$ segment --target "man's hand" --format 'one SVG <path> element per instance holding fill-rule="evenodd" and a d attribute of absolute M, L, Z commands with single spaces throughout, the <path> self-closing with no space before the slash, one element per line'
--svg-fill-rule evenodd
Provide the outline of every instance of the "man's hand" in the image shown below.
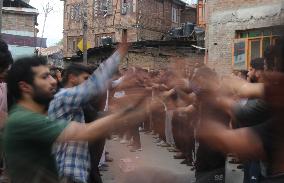
<path fill-rule="evenodd" d="M 188 105 L 190 106 L 182 107 L 177 108 L 177 112 L 182 112 L 183 113 L 190 114 L 196 110 L 194 106 L 192 105 Z"/>
<path fill-rule="evenodd" d="M 264 93 L 264 84 L 262 83 L 248 83 L 247 81 L 234 77 L 226 77 L 228 78 L 224 78 L 222 84 L 222 93 L 227 93 L 225 94 L 231 93 L 241 98 L 262 98 Z"/>
<path fill-rule="evenodd" d="M 206 143 L 213 148 L 219 151 L 225 153 L 223 154 L 232 153 L 237 154 L 240 158 L 251 159 L 257 159 L 264 158 L 265 155 L 262 143 L 258 135 L 255 134 L 254 131 L 249 128 L 241 128 L 234 130 L 230 129 L 221 123 L 216 121 L 208 120 L 200 121 L 200 125 L 197 131 L 197 135 L 202 141 Z"/>
<path fill-rule="evenodd" d="M 113 112 L 118 111 L 124 109 L 126 109 L 130 107 L 135 108 L 139 107 L 137 106 L 141 107 L 141 105 L 145 105 L 147 97 L 150 95 L 150 92 L 142 88 L 133 88 L 130 90 L 125 90 L 126 95 L 120 98 L 114 99 L 112 101 L 110 106 L 110 110 Z"/>
<path fill-rule="evenodd" d="M 228 90 L 226 91 L 227 93 L 238 94 L 242 92 L 240 90 L 242 87 L 243 86 L 248 83 L 248 82 L 239 78 L 232 76 L 228 76 L 230 77 L 224 77 L 222 80 L 222 86 L 223 90 Z"/>
<path fill-rule="evenodd" d="M 164 101 L 168 99 L 172 96 L 176 94 L 176 93 L 175 89 L 171 89 L 168 91 L 162 92 L 161 96 L 160 94 L 160 98 L 163 102 Z"/>

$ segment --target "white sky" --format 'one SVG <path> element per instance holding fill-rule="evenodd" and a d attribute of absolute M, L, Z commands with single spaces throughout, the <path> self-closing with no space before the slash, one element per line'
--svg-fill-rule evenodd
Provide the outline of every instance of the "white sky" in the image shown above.
<path fill-rule="evenodd" d="M 44 37 L 47 38 L 47 46 L 51 46 L 55 44 L 61 40 L 63 36 L 62 31 L 63 33 L 63 9 L 64 9 L 63 5 L 63 1 L 57 0 L 30 0 L 29 4 L 37 9 L 38 9 L 39 13 L 38 20 L 38 24 L 39 24 L 37 28 L 39 29 L 38 37 L 41 37 L 44 21 L 43 5 L 45 7 L 48 1 L 52 5 L 54 10 L 48 15 L 47 19 L 44 33 Z"/>
<path fill-rule="evenodd" d="M 47 40 L 47 46 L 51 46 L 54 45 L 61 40 L 63 36 L 62 31 L 63 33 L 63 9 L 64 9 L 63 5 L 63 1 L 57 0 L 30 0 L 30 5 L 34 7 L 39 10 L 38 22 L 39 26 L 38 27 L 39 30 L 38 37 L 41 37 L 44 21 L 44 17 L 43 8 L 49 1 L 51 5 L 52 5 L 54 10 L 48 15 L 45 27 L 44 36 Z M 198 0 L 181 0 L 188 3 L 196 2 Z"/>

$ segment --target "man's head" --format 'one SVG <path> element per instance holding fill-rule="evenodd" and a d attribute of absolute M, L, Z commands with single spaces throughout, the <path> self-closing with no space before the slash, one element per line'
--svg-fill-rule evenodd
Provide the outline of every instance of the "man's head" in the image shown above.
<path fill-rule="evenodd" d="M 53 98 L 56 91 L 56 81 L 50 74 L 49 67 L 47 66 L 47 62 L 44 58 L 40 57 L 25 57 L 27 58 L 22 58 L 16 61 L 12 66 L 8 73 L 7 81 L 8 83 L 8 89 L 16 100 L 29 100 L 31 99 L 36 102 L 47 107 L 49 103 Z"/>
<path fill-rule="evenodd" d="M 250 66 L 248 73 L 248 78 L 250 82 L 255 83 L 259 82 L 259 81 L 262 76 L 264 69 L 264 59 L 262 58 L 256 58 L 251 61 Z"/>
<path fill-rule="evenodd" d="M 219 84 L 219 79 L 217 73 L 208 67 L 204 66 L 203 67 L 197 68 L 194 75 L 192 80 L 200 89 L 205 90 L 211 90 L 215 88 L 219 88 L 217 87 Z"/>
<path fill-rule="evenodd" d="M 245 80 L 247 80 L 248 71 L 246 70 L 242 70 L 238 71 L 238 72 L 237 76 L 242 79 Z"/>
<path fill-rule="evenodd" d="M 73 87 L 78 85 L 82 83 L 86 80 L 87 80 L 91 73 L 91 69 L 90 69 L 86 66 L 78 64 L 71 64 L 71 65 L 67 67 L 63 74 L 63 76 L 62 83 L 64 87 Z"/>
<path fill-rule="evenodd" d="M 51 67 L 50 70 L 50 72 L 53 78 L 57 80 L 57 82 L 61 82 L 62 80 L 61 70 L 60 69 L 55 67 Z"/>
<path fill-rule="evenodd" d="M 8 70 L 10 66 L 13 62 L 12 56 L 9 50 L 8 51 L 8 46 L 1 38 L 0 40 L 0 82 L 5 80 L 7 73 Z"/>

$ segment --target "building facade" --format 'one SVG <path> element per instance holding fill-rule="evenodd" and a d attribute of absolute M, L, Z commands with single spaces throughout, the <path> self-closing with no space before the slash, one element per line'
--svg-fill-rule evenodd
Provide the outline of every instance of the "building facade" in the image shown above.
<path fill-rule="evenodd" d="M 234 70 L 240 70 L 247 69 L 251 60 L 258 57 L 263 57 L 264 51 L 270 46 L 276 43 L 282 30 L 282 26 L 284 22 L 284 4 L 283 0 L 248 0 L 244 1 L 226 0 L 215 0 L 213 1 L 205 1 L 205 7 L 206 13 L 202 13 L 207 16 L 207 20 L 203 21 L 202 20 L 198 23 L 206 25 L 206 36 L 205 38 L 208 57 L 207 59 L 208 65 L 215 69 L 219 73 L 223 75 L 230 74 Z"/>
<path fill-rule="evenodd" d="M 206 12 L 206 4 L 207 0 L 198 0 L 197 3 L 197 8 L 196 6 L 197 12 L 197 17 L 196 22 L 199 27 L 205 27 L 206 25 L 206 21 L 207 17 L 206 14 L 207 10 Z"/>
<path fill-rule="evenodd" d="M 36 27 L 37 23 L 38 10 L 29 5 L 29 0 L 13 0 L 15 1 L 8 0 L 4 0 L 3 4 L 2 15 L 2 32 L 1 36 L 7 43 L 14 59 L 24 56 L 33 55 L 35 52 L 36 45 L 38 41 L 37 36 L 37 31 Z"/>
<path fill-rule="evenodd" d="M 128 42 L 136 42 L 148 40 L 161 40 L 164 34 L 172 28 L 181 26 L 183 20 L 184 21 L 195 20 L 195 17 L 191 19 L 185 16 L 184 11 L 188 15 L 195 15 L 195 8 L 186 8 L 186 4 L 180 0 L 142 0 L 144 1 L 136 0 L 88 0 L 87 10 L 88 14 L 88 43 L 91 48 L 102 46 L 104 38 L 108 38 L 112 40 L 112 42 L 120 42 L 124 34 L 127 38 Z M 82 39 L 83 34 L 82 27 L 82 13 L 83 7 L 82 0 L 64 0 L 64 57 L 72 57 L 78 50 L 78 44 Z"/>

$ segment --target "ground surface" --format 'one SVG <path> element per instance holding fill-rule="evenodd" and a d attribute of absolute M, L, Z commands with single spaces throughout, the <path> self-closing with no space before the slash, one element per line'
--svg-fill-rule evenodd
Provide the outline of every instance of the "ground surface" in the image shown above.
<path fill-rule="evenodd" d="M 189 183 L 194 182 L 194 172 L 190 170 L 191 167 L 184 165 L 180 164 L 181 160 L 177 160 L 173 159 L 174 153 L 168 152 L 166 148 L 157 146 L 153 143 L 153 139 L 151 135 L 146 135 L 141 132 L 142 152 L 130 152 L 128 146 L 121 144 L 117 141 L 111 140 L 107 141 L 107 151 L 109 151 L 111 156 L 115 160 L 111 163 L 109 163 L 109 170 L 105 172 L 102 172 L 103 178 L 104 183 L 129 183 L 134 182 L 153 183 L 159 182 L 156 180 L 162 180 L 162 182 L 176 182 L 181 183 L 185 182 Z M 227 163 L 226 166 L 226 183 L 242 183 L 243 176 L 243 172 L 235 167 L 238 166 Z M 126 170 L 133 170 L 129 172 Z"/>

